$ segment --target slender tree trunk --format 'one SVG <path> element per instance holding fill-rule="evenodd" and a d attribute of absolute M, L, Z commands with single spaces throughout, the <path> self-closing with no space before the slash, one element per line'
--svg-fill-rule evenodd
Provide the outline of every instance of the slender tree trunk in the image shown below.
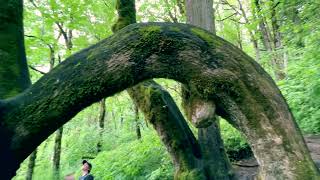
<path fill-rule="evenodd" d="M 286 69 L 285 63 L 286 65 L 285 53 L 284 48 L 282 44 L 282 39 L 280 30 L 280 26 L 278 20 L 276 10 L 276 6 L 279 4 L 273 0 L 272 0 L 271 11 L 271 20 L 273 35 L 274 53 L 275 59 L 274 57 L 275 63 L 274 61 L 275 67 L 276 80 L 282 80 L 286 78 Z"/>
<path fill-rule="evenodd" d="M 26 180 L 32 180 L 33 173 L 35 165 L 37 152 L 37 149 L 35 149 L 31 154 L 29 157 L 28 169 L 27 171 Z"/>
<path fill-rule="evenodd" d="M 53 165 L 53 178 L 56 179 L 60 179 L 60 165 L 61 149 L 61 144 L 63 132 L 63 126 L 61 126 L 56 132 L 55 142 L 54 144 L 54 148 Z"/>
<path fill-rule="evenodd" d="M 252 30 L 248 28 L 247 30 L 248 30 L 251 42 L 252 42 L 254 50 L 255 50 L 255 60 L 258 62 L 260 62 L 260 52 L 258 44 L 258 41 L 256 37 L 255 36 L 255 32 L 257 31 L 253 30 Z M 241 13 L 244 19 L 246 24 L 250 24 L 250 22 L 247 15 L 246 11 L 243 6 L 243 5 L 240 0 L 237 0 L 238 2 Z"/>
<path fill-rule="evenodd" d="M 107 99 L 103 98 L 100 102 L 99 104 L 100 104 L 99 110 L 100 108 L 99 117 L 99 140 L 97 144 L 97 151 L 98 153 L 101 152 L 102 149 L 103 137 L 104 126 L 106 113 L 105 100 Z"/>
<path fill-rule="evenodd" d="M 219 128 L 219 121 L 217 118 L 213 109 L 215 108 L 214 102 L 207 102 L 200 98 L 199 98 L 197 94 L 192 94 L 189 88 L 185 86 L 182 90 L 183 95 L 184 107 L 187 112 L 188 118 L 195 124 L 198 129 L 198 140 L 201 147 L 203 158 L 202 158 L 205 170 L 206 170 L 206 177 L 209 179 L 232 179 L 233 177 L 232 168 L 225 151 Z M 186 0 L 186 6 L 187 22 L 194 25 L 205 29 L 211 32 L 216 33 L 215 29 L 214 16 L 213 1 L 211 0 L 197 1 L 199 0 Z"/>
<path fill-rule="evenodd" d="M 260 22 L 259 23 L 259 28 L 262 34 L 261 39 L 264 45 L 264 46 L 269 53 L 271 58 L 271 66 L 272 66 L 276 81 L 277 80 L 281 80 L 285 78 L 286 77 L 285 70 L 285 56 L 281 51 L 282 47 L 281 40 L 280 28 L 278 24 L 276 15 L 275 4 L 273 0 L 271 6 L 270 4 L 271 18 L 272 33 L 269 27 L 265 17 L 261 14 L 262 9 L 259 0 L 255 0 L 254 2 L 257 10 L 257 16 Z"/>
<path fill-rule="evenodd" d="M 141 132 L 139 122 L 139 109 L 137 105 L 134 106 L 135 112 L 135 122 L 136 134 L 138 139 L 141 139 Z"/>
<path fill-rule="evenodd" d="M 56 135 L 54 148 L 53 167 L 53 175 L 54 179 L 59 179 L 60 177 L 60 170 L 61 148 L 63 132 L 63 126 L 62 126 L 57 130 Z M 64 30 L 62 26 L 63 25 L 58 25 L 60 33 L 64 35 L 63 36 L 65 40 L 65 46 L 67 50 L 67 54 L 71 54 L 72 48 L 73 47 L 72 40 L 73 35 L 71 29 L 67 29 L 65 32 Z M 55 58 L 54 51 L 49 51 L 54 54 L 50 56 L 54 59 L 50 61 L 50 67 L 53 67 L 55 62 Z"/>
<path fill-rule="evenodd" d="M 237 28 L 237 37 L 238 45 L 239 49 L 243 50 L 242 39 L 242 32 L 240 26 L 240 24 L 236 24 Z"/>
<path fill-rule="evenodd" d="M 260 56 L 260 51 L 259 47 L 258 42 L 253 36 L 253 34 L 251 38 L 253 40 L 251 40 L 255 51 L 255 60 L 258 62 L 260 62 L 261 57 Z"/>

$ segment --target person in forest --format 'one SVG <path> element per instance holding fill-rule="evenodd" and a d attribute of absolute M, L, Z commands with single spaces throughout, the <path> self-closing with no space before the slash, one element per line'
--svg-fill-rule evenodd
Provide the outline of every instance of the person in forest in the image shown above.
<path fill-rule="evenodd" d="M 90 174 L 90 172 L 92 168 L 92 164 L 87 161 L 88 160 L 83 160 L 82 163 L 82 176 L 78 179 L 81 180 L 94 180 L 94 176 Z"/>

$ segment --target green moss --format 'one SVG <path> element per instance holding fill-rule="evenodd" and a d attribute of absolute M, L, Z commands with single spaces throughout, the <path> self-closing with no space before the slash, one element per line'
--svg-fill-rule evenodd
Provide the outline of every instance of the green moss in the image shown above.
<path fill-rule="evenodd" d="M 320 171 L 316 169 L 318 168 L 314 165 L 314 163 L 309 160 L 305 160 L 303 161 L 295 161 L 296 170 L 295 171 L 297 175 L 296 179 L 309 179 L 320 180 L 320 177 L 318 173 L 315 173 Z"/>
<path fill-rule="evenodd" d="M 200 37 L 202 39 L 208 42 L 212 43 L 214 42 L 211 34 L 210 34 L 204 30 L 199 28 L 191 28 L 191 32 L 196 35 Z"/>
<path fill-rule="evenodd" d="M 210 45 L 211 45 L 211 48 L 214 44 L 214 46 L 221 45 L 222 45 L 220 41 L 219 41 L 215 38 L 212 37 L 216 37 L 212 34 L 211 34 L 208 32 L 202 29 L 198 28 L 192 28 L 190 29 L 192 33 L 196 35 L 200 38 L 205 41 Z"/>
<path fill-rule="evenodd" d="M 19 88 L 14 88 L 12 89 L 8 92 L 7 93 L 5 97 L 6 98 L 13 97 L 22 92 L 22 91 L 24 91 Z"/>
<path fill-rule="evenodd" d="M 190 171 L 184 171 L 180 173 L 177 173 L 175 177 L 176 180 L 203 180 L 207 179 L 204 174 L 202 170 L 198 169 L 194 169 Z"/>
<path fill-rule="evenodd" d="M 156 25 L 151 25 L 153 26 L 149 26 L 140 28 L 140 35 L 141 35 L 146 38 L 150 38 L 150 35 L 155 33 L 159 33 L 161 31 L 161 27 Z"/>
<path fill-rule="evenodd" d="M 130 24 L 136 23 L 136 16 L 135 5 L 135 1 L 133 0 L 117 0 L 116 8 L 118 12 L 118 19 L 116 23 L 112 26 L 112 31 L 115 32 L 119 31 L 121 29 Z"/>
<path fill-rule="evenodd" d="M 177 32 L 181 32 L 181 29 L 177 27 L 173 26 L 170 26 L 169 29 L 171 31 Z"/>

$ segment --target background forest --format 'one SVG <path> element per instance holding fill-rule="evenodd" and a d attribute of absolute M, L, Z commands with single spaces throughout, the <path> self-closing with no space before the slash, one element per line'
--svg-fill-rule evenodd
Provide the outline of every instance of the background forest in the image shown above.
<path fill-rule="evenodd" d="M 320 3 L 315 0 L 218 0 L 214 0 L 213 7 L 215 11 L 215 23 L 217 35 L 227 40 L 240 48 L 262 65 L 276 81 L 287 101 L 298 123 L 304 134 L 320 134 L 320 31 L 320 14 L 316 13 L 320 7 Z M 122 92 L 111 98 L 105 99 L 91 106 L 84 110 L 44 141 L 30 157 L 23 162 L 14 180 L 26 179 L 62 179 L 66 174 L 73 173 L 80 175 L 81 159 L 89 159 L 93 165 L 92 174 L 98 179 L 172 179 L 174 171 L 172 162 L 164 146 L 161 142 L 155 131 L 144 119 L 143 115 L 135 107 L 132 101 L 126 92 Z M 111 28 L 117 17 L 115 6 L 115 0 L 51 0 L 45 1 L 32 0 L 23 2 L 25 6 L 24 19 L 26 48 L 31 77 L 33 82 L 37 81 L 42 75 L 48 72 L 70 54 L 88 46 L 111 35 Z M 186 23 L 185 5 L 183 0 L 136 0 L 137 22 L 144 22 L 156 21 Z M 251 155 L 250 149 L 242 135 L 225 121 L 221 119 L 220 124 L 225 147 L 230 159 L 234 161 Z M 181 103 L 180 84 L 171 80 L 157 79 L 155 80 L 168 90 L 179 106 Z M 196 127 L 191 129 L 196 132 Z"/>

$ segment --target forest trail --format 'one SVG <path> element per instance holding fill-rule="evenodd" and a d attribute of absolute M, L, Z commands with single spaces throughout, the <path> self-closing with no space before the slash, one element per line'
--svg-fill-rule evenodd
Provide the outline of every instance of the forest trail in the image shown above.
<path fill-rule="evenodd" d="M 235 169 L 236 173 L 237 179 L 242 180 L 253 180 L 255 176 L 257 173 L 258 168 L 258 164 L 255 158 L 254 157 L 252 158 L 246 159 L 236 162 L 233 163 L 233 168 Z M 305 135 L 304 137 L 313 160 L 314 160 L 318 168 L 320 168 L 320 134 L 316 135 Z"/>

